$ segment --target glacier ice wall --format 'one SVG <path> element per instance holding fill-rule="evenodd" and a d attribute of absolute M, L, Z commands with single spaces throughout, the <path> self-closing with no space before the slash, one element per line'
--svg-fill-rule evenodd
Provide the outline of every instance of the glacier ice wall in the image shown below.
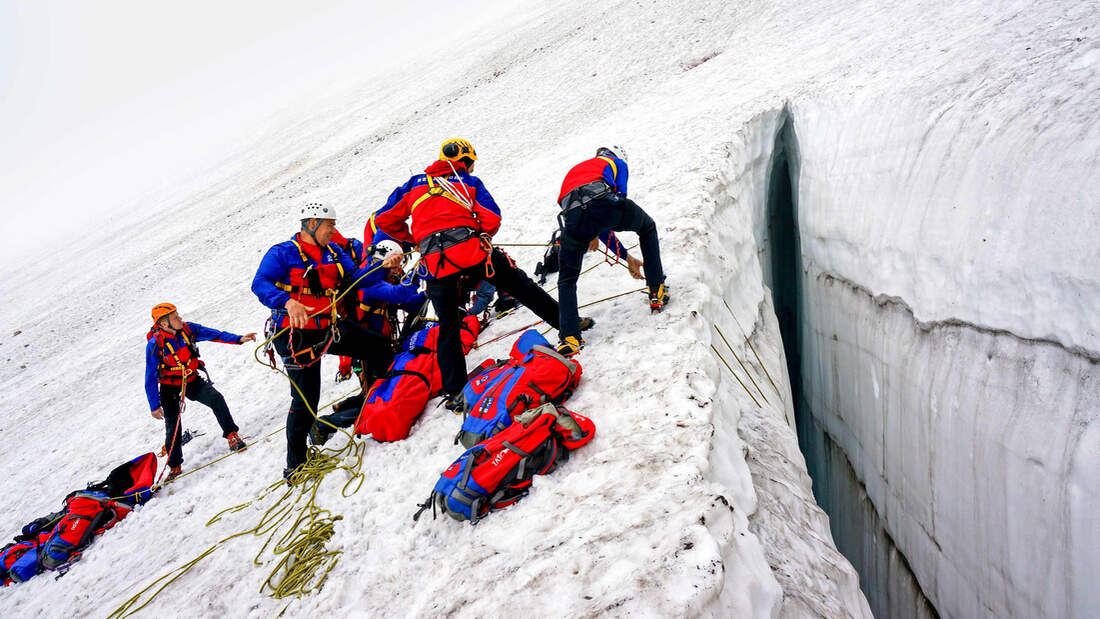
<path fill-rule="evenodd" d="M 815 492 L 831 516 L 834 535 L 867 580 L 873 573 L 897 585 L 894 559 L 863 528 L 858 508 L 864 491 L 891 542 L 896 544 L 925 594 L 943 616 L 1055 617 L 1088 616 L 1100 608 L 1093 577 L 1100 567 L 1096 514 L 1100 505 L 1100 431 L 1097 419 L 1100 318 L 1094 311 L 1100 296 L 1098 216 L 1094 191 L 1100 178 L 1100 128 L 1079 112 L 1081 91 L 1025 103 L 1010 96 L 936 106 L 868 99 L 858 105 L 814 101 L 794 105 L 800 158 L 797 195 L 802 272 L 799 284 L 801 392 L 818 433 L 800 431 L 810 469 L 838 471 L 849 465 L 859 484 L 818 482 Z M 875 612 L 920 610 L 894 596 L 902 587 L 885 586 L 870 601 Z"/>
<path fill-rule="evenodd" d="M 687 233 L 704 240 L 698 247 L 697 263 L 707 266 L 698 296 L 707 299 L 701 304 L 698 337 L 712 347 L 711 379 L 716 383 L 708 401 L 713 407 L 714 436 L 711 443 L 709 477 L 730 489 L 732 498 L 751 497 L 751 504 L 742 507 L 750 514 L 749 530 L 760 539 L 763 553 L 783 593 L 776 617 L 871 617 L 870 607 L 859 588 L 859 575 L 832 542 L 828 518 L 816 503 L 803 456 L 799 451 L 790 387 L 785 368 L 783 344 L 767 287 L 753 222 L 763 214 L 774 134 L 782 118 L 778 110 L 764 114 L 741 128 L 717 155 L 722 164 L 717 172 L 706 175 L 706 185 L 699 200 L 705 207 Z"/>

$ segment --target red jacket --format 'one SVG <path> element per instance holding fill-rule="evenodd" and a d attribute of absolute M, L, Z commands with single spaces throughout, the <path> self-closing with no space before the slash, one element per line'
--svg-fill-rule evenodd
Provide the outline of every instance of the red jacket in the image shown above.
<path fill-rule="evenodd" d="M 469 174 L 461 162 L 436 161 L 426 168 L 424 174 L 416 175 L 392 192 L 385 206 L 373 215 L 373 224 L 379 230 L 399 241 L 419 244 L 434 233 L 457 228 L 473 229 L 473 238 L 440 251 L 430 251 L 422 259 L 433 277 L 442 277 L 479 263 L 486 257 L 476 237 L 481 234 L 492 236 L 499 230 L 501 219 L 500 211 L 492 197 L 479 179 Z"/>
<path fill-rule="evenodd" d="M 612 190 L 625 196 L 627 192 L 628 170 L 626 162 L 615 157 L 598 156 L 584 161 L 574 166 L 565 177 L 557 200 L 559 204 L 571 191 L 585 184 L 599 180 L 606 182 Z"/>

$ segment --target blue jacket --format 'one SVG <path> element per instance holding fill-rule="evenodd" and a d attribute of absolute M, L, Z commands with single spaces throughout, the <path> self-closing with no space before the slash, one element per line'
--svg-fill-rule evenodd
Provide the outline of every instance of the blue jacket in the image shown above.
<path fill-rule="evenodd" d="M 154 336 L 147 340 L 146 354 L 145 389 L 151 412 L 160 407 L 158 376 L 158 366 L 162 357 L 162 351 L 158 350 L 157 340 Z M 196 342 L 205 341 L 215 341 L 230 344 L 240 344 L 241 336 L 228 332 L 215 330 L 193 322 L 186 322 Z M 178 334 L 173 337 L 165 338 L 165 342 L 177 350 L 187 347 L 182 335 Z"/>
<path fill-rule="evenodd" d="M 291 298 L 290 294 L 274 286 L 276 282 L 288 284 L 291 266 L 298 267 L 303 263 L 298 250 L 292 242 L 297 235 L 291 239 L 272 246 L 262 259 L 252 282 L 251 289 L 261 303 L 275 311 L 285 313 L 285 303 Z M 367 267 L 357 269 L 353 262 L 339 246 L 330 243 L 329 247 L 334 250 L 336 258 L 346 274 L 351 273 L 350 278 L 345 275 L 345 281 L 356 281 L 368 271 Z M 327 251 L 322 251 L 322 264 L 328 264 L 333 262 L 332 254 Z"/>

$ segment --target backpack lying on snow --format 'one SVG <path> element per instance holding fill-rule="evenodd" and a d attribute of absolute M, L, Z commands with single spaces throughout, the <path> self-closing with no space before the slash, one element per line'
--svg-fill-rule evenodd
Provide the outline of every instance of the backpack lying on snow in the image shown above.
<path fill-rule="evenodd" d="M 584 445 L 594 437 L 595 426 L 588 418 L 548 403 L 519 415 L 505 430 L 467 450 L 443 472 L 428 499 L 414 516 L 415 521 L 427 508 L 437 509 L 457 520 L 468 520 L 475 524 L 491 510 L 501 509 L 518 501 L 528 493 L 534 476 L 550 473 L 558 464 L 568 460 L 569 451 Z"/>
<path fill-rule="evenodd" d="M 20 535 L 0 551 L 0 584 L 6 585 L 16 582 L 22 582 L 46 570 L 63 570 L 80 557 L 82 551 L 99 535 L 127 516 L 136 505 L 145 503 L 151 498 L 157 464 L 156 456 L 151 452 L 114 468 L 104 481 L 89 485 L 86 490 L 72 492 L 65 498 L 63 510 L 36 519 L 24 526 Z"/>
<path fill-rule="evenodd" d="M 531 408 L 548 402 L 561 403 L 567 399 L 580 381 L 582 370 L 578 362 L 558 354 L 537 330 L 532 329 L 525 332 L 517 339 L 507 360 L 482 365 L 481 372 L 474 375 L 461 393 L 462 405 L 466 413 L 461 429 L 455 440 L 468 448 L 510 426 L 513 417 Z"/>
<path fill-rule="evenodd" d="M 372 385 L 361 409 L 355 425 L 356 435 L 371 434 L 374 439 L 383 442 L 402 440 L 407 437 L 414 422 L 423 411 L 429 399 L 438 395 L 442 389 L 441 377 L 436 354 L 436 342 L 438 338 L 438 326 L 433 326 L 413 334 L 406 343 L 406 351 L 396 355 L 386 375 Z M 471 349 L 481 328 L 476 316 L 467 316 L 462 323 L 461 340 L 464 354 Z"/>

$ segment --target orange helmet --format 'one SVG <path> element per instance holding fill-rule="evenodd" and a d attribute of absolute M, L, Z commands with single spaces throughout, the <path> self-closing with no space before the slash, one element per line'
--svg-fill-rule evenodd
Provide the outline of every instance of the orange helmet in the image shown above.
<path fill-rule="evenodd" d="M 152 308 L 151 313 L 154 322 L 159 321 L 159 319 L 172 313 L 177 311 L 177 307 L 170 303 L 161 303 L 156 305 Z"/>
<path fill-rule="evenodd" d="M 442 143 L 439 156 L 439 160 L 457 161 L 464 158 L 468 158 L 472 161 L 477 161 L 476 151 L 468 140 L 453 138 Z"/>

